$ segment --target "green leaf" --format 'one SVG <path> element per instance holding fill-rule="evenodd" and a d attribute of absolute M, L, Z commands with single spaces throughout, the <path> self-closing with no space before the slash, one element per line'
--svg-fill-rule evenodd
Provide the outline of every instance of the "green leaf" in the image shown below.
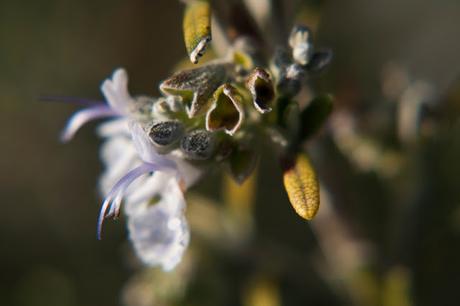
<path fill-rule="evenodd" d="M 304 141 L 312 136 L 321 128 L 332 111 L 333 107 L 333 97 L 327 94 L 323 94 L 318 96 L 314 99 L 311 102 L 302 112 L 300 115 L 301 124 L 300 137 L 301 141 Z"/>
<path fill-rule="evenodd" d="M 198 63 L 198 59 L 203 55 L 208 44 L 211 40 L 211 10 L 209 1 L 203 0 L 196 0 L 187 2 L 183 22 L 183 31 L 186 48 L 191 62 L 195 64 Z"/>
<path fill-rule="evenodd" d="M 316 52 L 312 55 L 311 59 L 306 68 L 309 72 L 318 73 L 324 70 L 330 63 L 332 61 L 333 55 L 332 51 L 328 49 L 324 49 L 326 50 L 321 50 Z"/>
<path fill-rule="evenodd" d="M 229 160 L 229 170 L 232 177 L 237 183 L 241 185 L 253 172 L 257 163 L 258 157 L 257 153 L 253 150 L 246 148 L 239 148 L 234 149 L 231 154 Z"/>

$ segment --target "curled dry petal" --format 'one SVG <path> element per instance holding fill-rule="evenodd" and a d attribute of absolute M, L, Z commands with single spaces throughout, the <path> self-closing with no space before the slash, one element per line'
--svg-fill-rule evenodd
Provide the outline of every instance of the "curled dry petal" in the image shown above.
<path fill-rule="evenodd" d="M 309 159 L 305 154 L 300 154 L 293 160 L 285 160 L 283 166 L 283 177 L 284 185 L 288 195 L 291 204 L 298 215 L 305 219 L 310 220 L 315 216 L 318 210 L 320 202 L 319 185 L 314 169 L 313 169 Z"/>
<path fill-rule="evenodd" d="M 208 44 L 211 40 L 211 10 L 209 1 L 203 0 L 196 0 L 187 2 L 183 22 L 183 30 L 185 43 L 191 62 L 195 64 L 198 63 L 198 59 L 203 55 Z"/>
<path fill-rule="evenodd" d="M 206 126 L 207 130 L 212 131 L 223 129 L 227 134 L 232 135 L 236 132 L 241 125 L 244 118 L 244 113 L 240 96 L 237 91 L 236 88 L 228 84 L 223 84 L 214 94 L 213 103 L 206 116 Z"/>
<path fill-rule="evenodd" d="M 254 105 L 257 110 L 261 113 L 266 113 L 271 111 L 273 102 L 275 97 L 275 93 L 274 88 L 272 81 L 268 72 L 261 68 L 257 68 L 252 71 L 247 80 L 246 86 L 251 93 L 253 100 Z"/>
<path fill-rule="evenodd" d="M 182 98 L 182 102 L 185 104 L 187 113 L 190 118 L 204 113 L 207 109 L 212 95 L 218 87 L 226 81 L 227 75 L 228 64 L 218 63 L 213 63 L 205 66 L 178 72 L 160 84 L 160 90 L 167 95 L 179 96 Z"/>

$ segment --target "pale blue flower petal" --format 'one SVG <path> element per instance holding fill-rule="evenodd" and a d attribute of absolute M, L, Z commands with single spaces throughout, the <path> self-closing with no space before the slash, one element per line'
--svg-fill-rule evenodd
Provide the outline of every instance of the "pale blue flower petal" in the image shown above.
<path fill-rule="evenodd" d="M 70 141 L 78 130 L 85 124 L 92 120 L 104 118 L 117 116 L 118 114 L 105 104 L 98 104 L 78 111 L 73 114 L 68 121 L 61 135 L 61 141 L 66 142 Z"/>
<path fill-rule="evenodd" d="M 138 178 L 143 175 L 150 172 L 156 171 L 158 168 L 158 166 L 151 164 L 143 163 L 143 164 L 129 172 L 118 181 L 114 186 L 105 199 L 102 205 L 99 216 L 98 220 L 97 229 L 97 235 L 98 239 L 101 239 L 101 235 L 103 222 L 105 218 L 110 217 L 106 214 L 108 209 L 111 215 L 110 216 L 114 215 L 114 216 L 118 215 L 120 204 L 126 190 L 131 183 Z"/>
<path fill-rule="evenodd" d="M 128 77 L 127 72 L 122 68 L 118 68 L 120 69 L 115 70 L 113 74 L 112 79 L 105 80 L 101 86 L 101 90 L 103 93 L 110 107 L 119 113 L 124 115 L 128 115 L 128 105 L 132 102 L 132 98 L 129 93 L 128 88 Z"/>
<path fill-rule="evenodd" d="M 170 159 L 164 155 L 160 155 L 156 150 L 152 142 L 149 137 L 140 124 L 134 121 L 129 122 L 129 127 L 132 135 L 132 139 L 138 153 L 140 157 L 144 162 L 149 163 L 160 165 L 164 168 L 176 168 L 175 163 Z"/>

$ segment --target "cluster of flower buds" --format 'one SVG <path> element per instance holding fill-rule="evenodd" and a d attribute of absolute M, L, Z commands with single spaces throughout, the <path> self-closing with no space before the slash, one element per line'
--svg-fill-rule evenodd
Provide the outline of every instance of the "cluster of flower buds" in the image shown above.
<path fill-rule="evenodd" d="M 293 99 L 299 91 L 304 82 L 306 73 L 320 71 L 329 63 L 332 53 L 328 50 L 314 51 L 309 29 L 303 26 L 298 26 L 293 29 L 289 41 L 292 50 L 279 49 L 271 62 L 264 66 L 254 64 L 262 61 L 244 50 L 246 41 L 240 42 L 225 59 L 216 59 L 196 68 L 179 71 L 161 83 L 160 88 L 165 97 L 157 101 L 152 107 L 153 111 L 151 121 L 145 123 L 144 128 L 161 154 L 178 149 L 184 158 L 191 161 L 227 162 L 232 176 L 240 183 L 252 172 L 258 151 L 253 140 L 265 136 L 275 129 L 293 125 L 285 122 L 289 104 L 298 104 Z M 330 108 L 330 104 L 324 96 L 320 100 L 313 103 L 307 111 L 298 115 L 301 119 L 310 121 L 303 123 L 311 125 L 311 119 L 301 117 L 321 115 L 320 113 L 308 114 L 320 102 L 320 108 L 325 108 L 326 116 Z M 288 139 L 283 134 L 284 144 L 298 143 L 298 139 Z M 298 131 L 287 131 L 286 133 L 299 134 Z M 244 163 L 244 167 L 233 163 Z M 309 132 L 314 132 L 309 125 Z"/>
<path fill-rule="evenodd" d="M 105 218 L 117 216 L 124 200 L 131 239 L 139 256 L 148 264 L 170 269 L 178 263 L 189 241 L 188 227 L 184 216 L 185 202 L 182 193 L 200 177 L 211 166 L 224 168 L 240 185 L 254 171 L 260 151 L 259 143 L 263 140 L 271 141 L 282 162 L 285 186 L 294 209 L 304 218 L 311 219 L 316 213 L 319 203 L 318 181 L 308 159 L 300 150 L 300 145 L 320 127 L 331 110 L 331 98 L 325 95 L 315 98 L 305 109 L 301 109 L 296 99 L 308 73 L 320 71 L 330 62 L 331 52 L 313 48 L 311 32 L 305 27 L 296 26 L 289 37 L 290 49 L 279 47 L 272 59 L 264 59 L 254 53 L 251 40 L 244 38 L 236 41 L 226 57 L 215 59 L 191 69 L 180 70 L 159 85 L 163 97 L 155 98 L 144 96 L 132 97 L 128 91 L 128 77 L 123 69 L 116 70 L 112 78 L 105 81 L 101 88 L 108 104 L 93 106 L 78 112 L 72 117 L 63 135 L 65 140 L 69 140 L 81 125 L 90 120 L 103 117 L 112 117 L 116 119 L 102 125 L 99 132 L 106 139 L 102 151 L 102 157 L 107 169 L 101 180 L 101 188 L 105 198 L 100 214 L 98 234 Z M 192 62 L 196 64 L 211 39 L 209 23 L 209 3 L 205 1 L 189 1 L 184 20 L 185 42 Z"/>

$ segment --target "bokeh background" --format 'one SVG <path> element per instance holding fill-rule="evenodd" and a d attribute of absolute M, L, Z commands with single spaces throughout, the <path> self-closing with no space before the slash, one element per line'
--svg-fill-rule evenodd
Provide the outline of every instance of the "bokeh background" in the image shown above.
<path fill-rule="evenodd" d="M 308 145 L 323 185 L 325 206 L 319 220 L 311 226 L 294 214 L 280 183 L 280 173 L 269 154 L 261 161 L 252 213 L 254 232 L 249 244 L 235 251 L 209 247 L 192 234 L 193 269 L 201 273 L 189 279 L 183 302 L 174 301 L 169 305 L 458 305 L 460 277 L 460 121 L 460 3 L 456 0 L 425 1 L 421 0 L 361 0 L 331 1 L 284 1 L 288 27 L 301 19 L 315 30 L 318 45 L 332 48 L 336 57 L 327 72 L 313 80 L 317 89 L 335 94 L 335 112 L 328 126 Z M 97 178 L 102 169 L 97 152 L 100 142 L 95 136 L 93 123 L 85 127 L 69 145 L 59 143 L 58 136 L 68 117 L 77 107 L 71 104 L 37 101 L 41 95 L 56 95 L 100 99 L 99 84 L 118 66 L 129 70 L 131 92 L 159 95 L 157 85 L 185 55 L 181 31 L 182 3 L 169 0 L 116 0 L 82 1 L 58 0 L 16 1 L 0 0 L 0 305 L 23 306 L 60 306 L 149 305 L 151 291 L 161 286 L 153 274 L 151 283 L 132 256 L 123 222 L 107 222 L 104 241 L 96 241 L 95 227 L 100 201 L 97 189 Z M 215 173 L 204 181 L 200 191 L 214 190 L 222 175 Z M 178 276 L 171 288 L 186 281 Z M 135 283 L 134 277 L 142 278 L 145 282 Z M 297 11 L 299 2 L 305 7 Z"/>

